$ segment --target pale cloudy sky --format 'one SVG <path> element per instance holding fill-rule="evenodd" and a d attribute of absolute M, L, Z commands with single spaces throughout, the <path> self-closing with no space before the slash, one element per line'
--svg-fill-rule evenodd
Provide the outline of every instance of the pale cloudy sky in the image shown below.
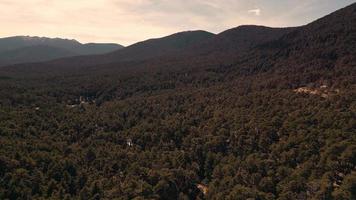
<path fill-rule="evenodd" d="M 23 35 L 56 37 L 76 39 L 82 42 L 113 42 L 128 45 L 146 39 L 159 37 L 186 30 L 205 30 L 216 33 L 234 27 L 245 24 L 254 24 L 278 27 L 303 25 L 343 7 L 356 2 L 356 0 L 0 0 L 0 37 Z"/>

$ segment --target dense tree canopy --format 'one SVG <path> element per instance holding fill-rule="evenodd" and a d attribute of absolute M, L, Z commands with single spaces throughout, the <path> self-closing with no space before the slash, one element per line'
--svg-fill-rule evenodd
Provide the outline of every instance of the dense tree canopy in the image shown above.
<path fill-rule="evenodd" d="M 352 16 L 347 23 L 327 26 L 328 20 L 320 20 L 310 25 L 299 28 L 275 41 L 262 44 L 243 55 L 214 53 L 207 55 L 162 58 L 139 62 L 127 62 L 89 67 L 15 66 L 0 69 L 0 199 L 262 199 L 277 199 L 281 200 L 298 199 L 356 199 L 356 95 L 356 65 L 355 26 L 355 5 L 326 18 L 330 21 L 345 20 L 338 15 L 345 13 Z"/>

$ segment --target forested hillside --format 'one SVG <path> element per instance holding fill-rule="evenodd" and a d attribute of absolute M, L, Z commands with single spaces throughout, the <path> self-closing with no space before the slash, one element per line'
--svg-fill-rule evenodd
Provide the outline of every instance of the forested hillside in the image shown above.
<path fill-rule="evenodd" d="M 86 67 L 82 62 L 71 59 L 39 64 L 26 64 L 0 68 L 0 199 L 217 199 L 272 199 L 286 200 L 295 199 L 326 199 L 345 200 L 356 199 L 356 30 L 356 3 L 305 26 L 283 29 L 249 26 L 233 29 L 231 34 L 212 35 L 199 32 L 199 42 L 181 46 L 168 54 L 157 52 L 141 59 L 125 60 L 104 63 L 99 62 Z M 255 33 L 253 42 L 241 43 L 246 31 Z M 81 61 L 90 62 L 97 58 L 80 57 Z"/>

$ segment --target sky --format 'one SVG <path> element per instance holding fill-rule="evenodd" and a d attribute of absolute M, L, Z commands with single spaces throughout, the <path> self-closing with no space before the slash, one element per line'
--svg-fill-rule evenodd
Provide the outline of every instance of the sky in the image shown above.
<path fill-rule="evenodd" d="M 74 39 L 84 43 L 91 42 L 110 42 L 128 45 L 151 38 L 156 38 L 183 31 L 192 30 L 205 30 L 210 32 L 217 33 L 236 26 L 250 24 L 276 27 L 297 26 L 304 25 L 341 8 L 356 2 L 356 0 L 0 0 L 0 37 L 20 35 L 55 37 Z"/>

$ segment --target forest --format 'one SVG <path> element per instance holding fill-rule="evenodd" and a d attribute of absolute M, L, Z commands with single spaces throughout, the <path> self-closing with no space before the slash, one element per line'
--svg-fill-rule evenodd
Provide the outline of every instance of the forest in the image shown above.
<path fill-rule="evenodd" d="M 0 199 L 76 199 L 80 200 L 119 199 L 158 199 L 243 200 L 247 199 L 268 200 L 314 199 L 319 200 L 356 200 L 356 12 L 356 3 L 307 25 L 282 31 L 274 37 L 249 44 L 244 50 L 228 46 L 224 52 L 221 48 L 204 51 L 206 44 L 178 53 L 153 57 L 87 66 L 70 64 L 63 60 L 55 62 L 15 65 L 0 68 Z M 221 40 L 212 40 L 215 44 Z"/>

